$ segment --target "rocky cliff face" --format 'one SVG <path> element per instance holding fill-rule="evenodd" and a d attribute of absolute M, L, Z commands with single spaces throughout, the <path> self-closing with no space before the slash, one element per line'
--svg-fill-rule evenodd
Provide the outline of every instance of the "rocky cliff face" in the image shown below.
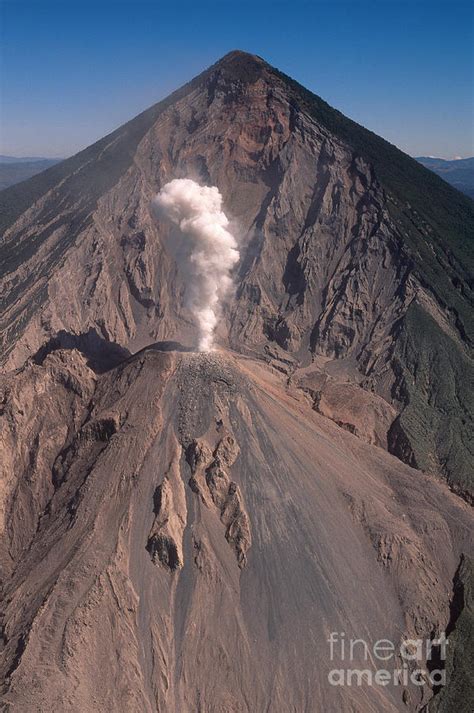
<path fill-rule="evenodd" d="M 11 579 L 4 593 L 5 701 L 30 710 L 109 710 L 189 710 L 220 711 L 291 710 L 398 710 L 403 705 L 397 691 L 359 690 L 350 697 L 327 686 L 326 629 L 395 640 L 401 632 L 429 636 L 448 622 L 452 577 L 468 544 L 469 520 L 465 504 L 438 481 L 440 475 L 468 501 L 472 496 L 472 265 L 468 236 L 474 229 L 474 204 L 396 149 L 348 119 L 258 58 L 235 51 L 171 96 L 88 149 L 28 181 L 0 193 L 1 223 L 2 449 L 2 565 Z M 185 279 L 175 261 L 168 227 L 152 218 L 149 201 L 165 182 L 183 176 L 218 186 L 240 242 L 242 259 L 217 332 L 222 356 L 206 357 L 180 351 L 178 341 L 193 346 L 195 331 L 184 301 Z M 413 710 L 425 703 L 414 690 L 407 700 Z M 156 341 L 161 347 L 132 355 Z"/>

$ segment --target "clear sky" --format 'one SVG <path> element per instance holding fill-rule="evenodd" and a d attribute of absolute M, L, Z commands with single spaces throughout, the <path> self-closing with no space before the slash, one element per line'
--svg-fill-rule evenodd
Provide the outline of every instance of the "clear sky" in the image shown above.
<path fill-rule="evenodd" d="M 344 113 L 414 155 L 473 156 L 474 96 L 473 80 L 474 4 L 455 0 L 361 0 L 324 2 L 295 0 L 210 1 L 114 0 L 60 0 L 0 0 L 1 16 L 0 59 L 0 153 L 21 156 L 68 156 L 95 141 L 184 83 L 233 48 L 256 53 L 309 88 Z"/>

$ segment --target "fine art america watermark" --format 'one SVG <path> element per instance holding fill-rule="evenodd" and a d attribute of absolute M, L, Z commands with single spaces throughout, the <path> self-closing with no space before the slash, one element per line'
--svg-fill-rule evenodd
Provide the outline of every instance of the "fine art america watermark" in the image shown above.
<path fill-rule="evenodd" d="M 362 638 L 347 639 L 344 632 L 331 632 L 328 641 L 330 652 L 330 661 L 334 667 L 328 673 L 329 683 L 334 686 L 407 686 L 411 684 L 419 686 L 428 685 L 437 688 L 445 685 L 446 673 L 444 665 L 446 657 L 448 640 L 443 632 L 438 639 L 406 639 L 396 644 L 388 639 L 382 639 L 370 644 Z M 365 662 L 371 667 L 355 668 L 354 663 Z"/>

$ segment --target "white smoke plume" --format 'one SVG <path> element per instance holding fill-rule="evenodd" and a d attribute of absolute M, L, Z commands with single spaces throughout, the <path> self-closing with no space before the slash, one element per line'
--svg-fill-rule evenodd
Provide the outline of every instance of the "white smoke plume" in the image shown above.
<path fill-rule="evenodd" d="M 179 227 L 182 234 L 189 242 L 190 250 L 185 253 L 188 262 L 187 269 L 190 278 L 187 287 L 189 305 L 198 325 L 199 335 L 198 347 L 200 351 L 207 351 L 212 349 L 215 328 L 217 324 L 220 304 L 232 285 L 230 274 L 231 270 L 239 260 L 239 253 L 236 240 L 228 229 L 229 221 L 222 209 L 222 196 L 216 186 L 202 186 L 190 179 L 174 179 L 165 185 L 153 200 L 153 206 L 159 216 L 164 216 Z"/>

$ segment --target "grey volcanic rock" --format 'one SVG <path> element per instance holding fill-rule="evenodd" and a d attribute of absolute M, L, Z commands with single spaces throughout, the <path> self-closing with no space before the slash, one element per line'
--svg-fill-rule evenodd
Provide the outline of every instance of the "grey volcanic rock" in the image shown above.
<path fill-rule="evenodd" d="M 154 562 L 158 560 L 171 570 L 183 566 L 183 534 L 186 523 L 187 512 L 184 487 L 179 470 L 180 451 L 178 442 L 174 441 L 174 450 L 167 474 L 165 475 L 161 484 L 156 488 L 154 496 L 154 504 L 155 518 L 148 539 L 147 548 Z"/>
<path fill-rule="evenodd" d="M 235 51 L 167 99 L 90 148 L 44 173 L 43 180 L 35 179 L 0 194 L 4 228 L 0 248 L 3 261 L 1 332 L 3 360 L 7 368 L 19 366 L 60 330 L 80 334 L 95 330 L 101 337 L 135 351 L 157 340 L 178 340 L 190 344 L 196 334 L 183 300 L 185 281 L 174 260 L 168 226 L 154 222 L 150 214 L 150 198 L 171 178 L 189 176 L 218 186 L 241 240 L 242 262 L 235 277 L 236 291 L 225 310 L 218 336 L 221 342 L 249 353 L 264 353 L 269 342 L 303 362 L 321 357 L 329 374 L 334 366 L 340 376 L 382 396 L 401 415 L 395 426 L 400 435 L 387 440 L 394 453 L 423 469 L 442 473 L 457 490 L 468 497 L 472 489 L 470 433 L 473 407 L 461 381 L 472 376 L 472 286 L 469 278 L 468 233 L 474 222 L 473 204 L 402 153 L 339 114 L 258 58 Z M 439 360 L 438 343 L 447 357 Z"/>
<path fill-rule="evenodd" d="M 217 507 L 221 520 L 225 526 L 225 537 L 234 550 L 240 567 L 244 567 L 247 561 L 246 553 L 251 544 L 251 535 L 248 515 L 244 508 L 242 496 L 238 485 L 230 479 L 228 469 L 235 461 L 239 453 L 239 447 L 233 435 L 227 433 L 217 441 L 213 454 L 208 445 L 194 440 L 188 448 L 186 454 L 187 460 L 191 467 L 191 475 L 190 484 L 194 492 L 199 494 L 203 502 L 209 505 L 209 498 L 206 493 L 206 485 L 213 504 Z"/>
<path fill-rule="evenodd" d="M 2 605 L 2 700 L 6 709 L 49 711 L 260 711 L 413 711 L 431 695 L 413 689 L 408 707 L 403 703 L 401 686 L 340 688 L 329 685 L 328 631 L 345 631 L 348 637 L 399 641 L 405 636 L 430 636 L 448 623 L 451 585 L 462 552 L 469 551 L 472 516 L 466 504 L 437 479 L 415 472 L 392 456 L 345 431 L 312 409 L 301 389 L 287 385 L 286 376 L 256 361 L 220 352 L 213 356 L 148 350 L 105 373 L 96 375 L 76 350 L 48 354 L 41 366 L 29 362 L 20 373 L 3 376 L 5 423 L 1 459 L 10 475 L 9 498 L 14 514 L 3 523 L 1 549 L 11 574 L 3 580 Z M 31 422 L 16 463 L 10 463 L 9 433 L 21 433 L 26 415 L 18 409 L 18 376 L 24 390 L 35 394 L 34 412 L 43 416 Z M 44 434 L 55 429 L 59 412 L 70 411 L 69 429 L 43 443 Z M 194 383 L 194 398 L 183 384 Z M 80 376 L 82 391 L 74 385 Z M 30 504 L 34 482 L 34 509 Z"/>
<path fill-rule="evenodd" d="M 473 203 L 386 142 L 350 121 L 259 58 L 235 51 L 165 100 L 71 159 L 0 193 L 1 331 L 0 535 L 3 704 L 7 710 L 220 712 L 301 711 L 416 711 L 430 702 L 430 687 L 331 687 L 328 636 L 332 630 L 369 641 L 435 636 L 452 621 L 452 582 L 462 557 L 472 552 L 472 514 L 465 500 L 472 498 L 472 257 Z M 150 199 L 167 181 L 183 176 L 219 186 L 243 257 L 235 273 L 235 291 L 224 306 L 215 353 L 195 354 L 195 328 L 185 302 L 186 279 L 175 260 L 172 230 L 151 217 Z M 463 669 L 455 664 L 455 691 L 463 687 Z"/>

